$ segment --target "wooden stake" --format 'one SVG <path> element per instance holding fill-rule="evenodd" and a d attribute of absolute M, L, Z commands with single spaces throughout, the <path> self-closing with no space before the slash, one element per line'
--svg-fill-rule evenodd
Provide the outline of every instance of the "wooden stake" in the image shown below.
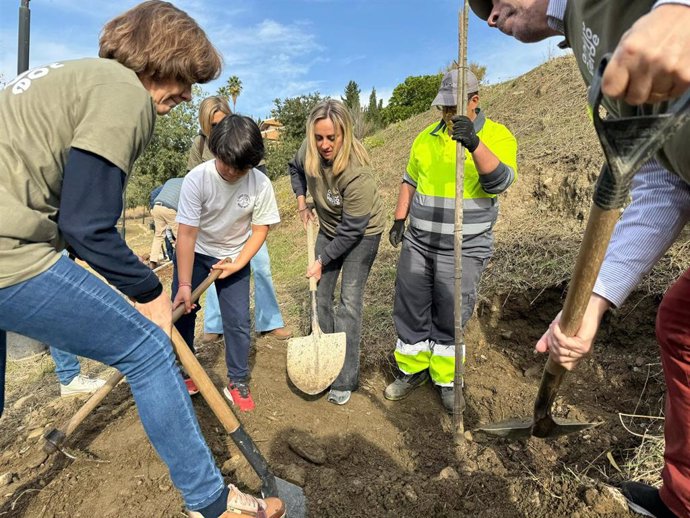
<path fill-rule="evenodd" d="M 454 306 L 455 340 L 456 347 L 455 362 L 454 391 L 455 396 L 454 407 L 454 427 L 456 444 L 464 443 L 464 428 L 463 409 L 461 405 L 462 397 L 464 369 L 464 355 L 461 346 L 464 342 L 462 320 L 462 262 L 463 218 L 464 178 L 465 147 L 458 141 L 456 152 L 456 186 L 455 209 L 454 238 L 455 270 L 455 301 Z M 467 59 L 468 0 L 464 0 L 463 7 L 458 16 L 458 45 L 459 51 L 458 64 L 457 113 L 463 115 L 465 114 L 467 102 L 466 81 Z"/>

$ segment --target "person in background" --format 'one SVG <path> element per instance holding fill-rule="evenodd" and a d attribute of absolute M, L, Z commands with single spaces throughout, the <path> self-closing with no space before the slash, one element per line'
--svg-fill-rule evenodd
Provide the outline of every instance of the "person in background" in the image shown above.
<path fill-rule="evenodd" d="M 653 0 L 620 2 L 608 0 L 557 1 L 553 0 L 470 0 L 471 9 L 491 26 L 523 42 L 537 42 L 552 36 L 565 36 L 565 43 L 572 48 L 583 79 L 588 86 L 603 56 L 613 53 L 601 79 L 604 103 L 611 117 L 619 117 L 650 112 L 657 105 L 681 96 L 690 86 L 690 1 Z M 549 353 L 552 359 L 568 369 L 573 369 L 583 357 L 591 353 L 592 345 L 604 314 L 609 308 L 620 306 L 678 237 L 690 219 L 690 124 L 686 123 L 663 146 L 656 158 L 645 164 L 633 178 L 630 204 L 625 210 L 615 229 L 580 327 L 573 337 L 566 337 L 559 328 L 560 313 L 537 343 L 536 351 Z M 656 326 L 666 387 L 664 430 L 665 440 L 663 483 L 660 489 L 638 482 L 624 482 L 621 487 L 631 510 L 643 515 L 661 518 L 690 517 L 690 270 L 686 270 L 666 292 L 657 314 Z"/>
<path fill-rule="evenodd" d="M 287 341 L 292 336 L 292 332 L 285 326 L 278 303 L 273 284 L 270 261 L 267 245 L 265 242 L 249 263 L 254 277 L 254 325 L 256 333 Z M 211 96 L 202 101 L 199 111 L 199 122 L 201 130 L 198 136 L 194 139 L 188 158 L 187 170 L 189 171 L 201 163 L 215 159 L 208 147 L 208 139 L 213 127 L 231 112 L 228 102 L 223 96 Z M 204 316 L 204 335 L 201 342 L 210 343 L 223 339 L 223 328 L 217 294 L 213 284 L 206 292 Z M 263 158 L 256 168 L 263 173 L 267 174 Z"/>
<path fill-rule="evenodd" d="M 201 164 L 190 171 L 185 177 L 180 196 L 177 218 L 179 224 L 173 285 L 174 308 L 183 303 L 187 312 L 174 324 L 194 352 L 195 317 L 200 305 L 191 303 L 191 292 L 208 276 L 210 269 L 221 269 L 222 273 L 215 283 L 218 294 L 226 346 L 225 351 L 228 381 L 223 394 L 242 411 L 251 411 L 256 407 L 249 388 L 250 316 L 249 309 L 249 289 L 250 261 L 264 243 L 270 227 L 279 223 L 280 219 L 271 181 L 254 166 L 264 157 L 264 146 L 259 128 L 251 118 L 237 115 L 228 115 L 213 129 L 208 147 L 216 158 Z M 224 258 L 231 258 L 231 263 L 221 263 Z"/>
<path fill-rule="evenodd" d="M 346 404 L 358 386 L 364 291 L 371 267 L 377 254 L 384 223 L 383 207 L 370 165 L 370 160 L 365 148 L 354 136 L 352 119 L 347 107 L 341 102 L 330 99 L 321 102 L 312 109 L 306 124 L 306 139 L 288 166 L 293 190 L 297 199 L 297 210 L 304 225 L 316 218 L 306 201 L 307 191 L 312 196 L 320 228 L 316 242 L 316 260 L 308 266 L 307 277 L 313 277 L 318 281 L 317 298 L 319 325 L 324 333 L 346 332 L 346 356 L 344 366 L 329 390 L 328 401 L 340 405 Z M 337 281 L 342 271 L 339 311 L 334 312 L 334 295 Z"/>
<path fill-rule="evenodd" d="M 176 105 L 191 99 L 191 84 L 213 80 L 220 74 L 221 57 L 193 18 L 166 1 L 149 0 L 112 19 L 104 26 L 99 39 L 99 57 L 56 62 L 27 71 L 8 83 L 0 95 L 0 306 L 0 413 L 3 405 L 7 330 L 30 337 L 63 351 L 91 358 L 120 370 L 127 378 L 144 430 L 169 471 L 170 478 L 182 496 L 190 518 L 238 518 L 247 516 L 284 517 L 284 504 L 276 498 L 256 499 L 226 484 L 203 437 L 175 359 L 170 339 L 172 312 L 171 302 L 155 274 L 136 257 L 117 231 L 127 176 L 153 136 L 156 116 L 168 114 Z M 133 305 L 99 278 L 60 254 L 66 244 L 87 264 L 133 301 Z"/>
<path fill-rule="evenodd" d="M 163 260 L 163 246 L 165 242 L 167 254 L 166 229 L 170 229 L 175 237 L 177 233 L 176 213 L 177 203 L 182 182 L 182 178 L 176 178 L 167 181 L 164 185 L 153 190 L 151 194 L 152 203 L 151 212 L 154 224 L 154 237 L 152 242 L 149 260 L 150 268 L 155 269 Z"/>
<path fill-rule="evenodd" d="M 489 119 L 479 107 L 479 84 L 472 71 L 467 71 L 467 103 L 460 115 L 456 116 L 458 70 L 453 70 L 445 75 L 438 93 L 432 104 L 442 111 L 441 120 L 428 126 L 415 138 L 400 189 L 389 241 L 394 246 L 402 245 L 397 271 L 393 317 L 397 333 L 395 356 L 399 372 L 397 378 L 385 389 L 384 396 L 390 400 L 401 400 L 431 378 L 440 394 L 446 412 L 453 413 L 456 344 L 455 335 L 455 257 L 454 234 L 456 183 L 456 139 L 465 147 L 463 211 L 462 280 L 462 326 L 466 325 L 474 311 L 479 281 L 493 252 L 493 228 L 498 215 L 498 195 L 506 191 L 516 178 L 517 141 L 506 127 Z M 460 342 L 460 353 L 465 361 L 465 344 Z M 405 233 L 405 222 L 409 214 L 410 223 Z"/>

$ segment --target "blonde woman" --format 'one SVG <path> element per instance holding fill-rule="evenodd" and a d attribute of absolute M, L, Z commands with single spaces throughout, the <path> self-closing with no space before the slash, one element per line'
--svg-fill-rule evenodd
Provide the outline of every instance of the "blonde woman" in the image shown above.
<path fill-rule="evenodd" d="M 364 288 L 372 265 L 377 253 L 385 220 L 381 202 L 365 148 L 353 135 L 352 120 L 347 107 L 341 102 L 331 99 L 320 102 L 311 112 L 306 125 L 306 138 L 293 160 L 289 164 L 292 187 L 297 199 L 297 209 L 304 224 L 315 217 L 306 202 L 307 192 L 311 195 L 320 225 L 316 245 L 316 260 L 308 266 L 307 275 L 319 281 L 317 292 L 319 324 L 324 333 L 346 332 L 346 357 L 343 369 L 332 385 L 328 397 L 329 402 L 342 405 L 348 402 L 352 391 L 358 387 L 359 367 L 359 349 L 361 337 Z M 333 306 L 336 283 L 342 272 L 340 300 L 337 314 Z"/>
<path fill-rule="evenodd" d="M 275 292 L 272 280 L 270 259 L 266 243 L 265 242 L 250 262 L 251 271 L 254 277 L 254 325 L 256 333 L 287 341 L 293 333 L 285 326 Z M 211 96 L 206 98 L 201 102 L 199 112 L 199 121 L 201 132 L 194 140 L 189 155 L 187 167 L 188 171 L 202 163 L 215 159 L 208 146 L 208 139 L 213 128 L 231 112 L 228 102 L 223 96 Z M 221 339 L 224 333 L 217 295 L 213 284 L 207 292 L 204 313 L 204 333 L 203 342 L 211 342 Z M 266 170 L 263 160 L 255 167 L 265 174 Z"/>
<path fill-rule="evenodd" d="M 11 81 L 0 94 L 0 222 L 0 382 L 3 387 L 7 330 L 42 341 L 63 351 L 91 358 L 119 369 L 127 378 L 144 428 L 194 518 L 236 517 L 261 515 L 274 518 L 284 515 L 282 503 L 276 499 L 258 500 L 239 492 L 234 486 L 227 487 L 203 438 L 170 344 L 172 303 L 155 274 L 138 259 L 119 235 L 115 226 L 122 209 L 123 186 L 136 158 L 141 155 L 152 136 L 157 115 L 165 115 L 179 103 L 191 100 L 191 84 L 207 82 L 219 76 L 222 58 L 194 20 L 168 2 L 150 0 L 135 7 L 106 23 L 100 38 L 99 57 L 57 62 L 28 71 Z M 97 277 L 59 253 L 67 244 L 83 260 L 136 303 L 132 305 Z"/>

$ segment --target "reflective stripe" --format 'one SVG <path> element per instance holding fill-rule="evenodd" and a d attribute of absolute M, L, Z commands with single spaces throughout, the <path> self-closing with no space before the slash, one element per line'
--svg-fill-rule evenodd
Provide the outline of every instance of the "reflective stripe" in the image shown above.
<path fill-rule="evenodd" d="M 434 356 L 455 357 L 455 345 L 446 345 L 434 344 L 432 349 L 432 353 Z"/>
<path fill-rule="evenodd" d="M 447 198 L 422 194 L 418 192 L 415 192 L 414 199 L 415 202 L 425 207 L 441 208 L 455 211 L 455 198 Z M 498 200 L 493 197 L 487 197 L 483 198 L 474 198 L 470 199 L 466 198 L 463 201 L 463 210 L 487 209 L 492 207 L 497 204 Z M 410 176 L 406 174 L 405 176 L 406 180 Z"/>
<path fill-rule="evenodd" d="M 408 344 L 399 339 L 398 339 L 396 343 L 396 351 L 400 353 L 400 354 L 414 356 L 422 352 L 431 352 L 431 345 L 428 339 L 414 344 Z"/>
<path fill-rule="evenodd" d="M 422 231 L 444 234 L 454 234 L 454 223 L 441 223 L 424 220 L 411 216 L 410 217 L 410 225 Z M 471 223 L 463 223 L 463 235 L 473 235 L 482 233 L 491 229 L 492 223 L 490 220 L 489 222 Z"/>

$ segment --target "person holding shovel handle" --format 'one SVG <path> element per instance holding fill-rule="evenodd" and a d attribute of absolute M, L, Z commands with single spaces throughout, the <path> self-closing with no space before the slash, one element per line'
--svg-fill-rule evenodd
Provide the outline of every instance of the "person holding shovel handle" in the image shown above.
<path fill-rule="evenodd" d="M 254 323 L 256 334 L 282 340 L 290 339 L 293 333 L 284 323 L 273 284 L 269 252 L 266 241 L 249 263 L 254 277 Z M 209 96 L 200 103 L 198 119 L 201 130 L 193 142 L 188 156 L 187 171 L 191 170 L 200 164 L 214 158 L 208 146 L 208 140 L 212 130 L 224 117 L 231 114 L 227 98 L 220 96 Z M 221 339 L 223 335 L 222 319 L 215 286 L 211 285 L 206 293 L 204 317 L 204 335 L 201 342 L 209 343 Z M 263 173 L 267 173 L 264 159 L 255 167 Z"/>
<path fill-rule="evenodd" d="M 488 118 L 479 107 L 479 82 L 471 71 L 467 71 L 466 87 L 467 103 L 460 115 L 456 115 L 458 73 L 457 69 L 444 75 L 436 98 L 431 103 L 441 111 L 441 120 L 428 126 L 415 138 L 400 189 L 389 241 L 394 246 L 402 245 L 397 271 L 393 317 L 397 334 L 395 357 L 399 371 L 395 379 L 383 392 L 387 400 L 401 400 L 431 378 L 438 390 L 444 408 L 449 414 L 454 412 L 455 356 L 458 352 L 464 356 L 464 342 L 457 349 L 455 340 L 454 293 L 455 252 L 454 235 L 456 183 L 456 141 L 460 141 L 466 149 L 463 208 L 462 293 L 462 326 L 466 325 L 473 313 L 480 278 L 493 252 L 493 228 L 498 215 L 498 195 L 510 187 L 517 176 L 517 142 L 511 132 L 504 126 Z M 405 221 L 409 216 L 409 226 L 405 232 Z"/>
<path fill-rule="evenodd" d="M 199 306 L 191 304 L 191 293 L 206 277 L 211 269 L 220 269 L 224 271 L 215 283 L 223 325 L 228 383 L 224 391 L 225 397 L 242 411 L 252 411 L 255 406 L 249 387 L 250 316 L 249 291 L 250 261 L 263 246 L 270 227 L 279 223 L 280 218 L 272 185 L 269 179 L 255 167 L 264 157 L 264 146 L 259 128 L 251 118 L 234 114 L 223 117 L 210 134 L 209 149 L 216 158 L 198 165 L 185 176 L 180 194 L 177 216 L 178 228 L 175 268 L 173 279 L 173 308 L 184 302 L 187 313 L 174 324 L 193 351 L 196 312 Z M 233 259 L 228 263 L 219 263 L 224 258 Z"/>
<path fill-rule="evenodd" d="M 601 78 L 606 109 L 615 117 L 638 114 L 656 104 L 677 98 L 690 88 L 690 2 L 677 0 L 617 2 L 613 1 L 519 0 L 469 0 L 472 11 L 491 25 L 523 42 L 536 42 L 551 36 L 565 36 L 565 43 L 572 48 L 584 80 L 589 86 L 595 69 L 605 54 L 614 53 Z M 674 242 L 690 218 L 690 124 L 686 124 L 664 143 L 657 157 L 643 166 L 633 179 L 632 200 L 617 224 L 580 328 L 573 337 L 567 338 L 558 327 L 560 313 L 536 345 L 537 352 L 546 352 L 567 369 L 573 369 L 585 355 L 590 354 L 594 338 L 607 309 L 622 304 L 644 276 Z M 656 328 L 667 389 L 665 407 L 665 463 L 662 472 L 663 486 L 659 489 L 636 482 L 624 482 L 622 490 L 632 510 L 643 515 L 659 517 L 690 517 L 690 339 L 690 270 L 686 270 L 667 292 L 658 310 Z"/>
<path fill-rule="evenodd" d="M 344 366 L 329 390 L 328 401 L 340 405 L 346 404 L 358 386 L 359 368 L 359 350 L 361 337 L 364 290 L 369 273 L 377 253 L 385 221 L 382 204 L 370 166 L 369 157 L 364 147 L 354 136 L 352 119 L 347 107 L 341 102 L 329 99 L 316 104 L 307 119 L 305 140 L 289 165 L 292 188 L 297 198 L 297 208 L 300 218 L 305 225 L 315 217 L 306 200 L 307 190 L 312 197 L 319 222 L 319 230 L 316 242 L 316 260 L 308 266 L 307 277 L 313 277 L 318 281 L 317 298 L 319 325 L 324 333 L 346 332 L 346 356 Z M 335 286 L 342 271 L 340 302 L 337 314 L 333 309 Z"/>
<path fill-rule="evenodd" d="M 129 173 L 153 135 L 156 115 L 165 115 L 179 103 L 191 100 L 191 84 L 210 81 L 220 75 L 221 57 L 192 17 L 167 2 L 149 0 L 108 21 L 100 36 L 99 57 L 57 62 L 27 71 L 8 83 L 0 95 L 0 323 L 0 402 L 4 395 L 6 331 L 21 333 L 67 352 L 91 358 L 114 367 L 126 374 L 145 432 L 169 470 L 172 481 L 179 490 L 191 517 L 204 518 L 259 516 L 276 518 L 285 514 L 279 499 L 258 500 L 226 485 L 203 438 L 175 359 L 169 336 L 171 331 L 171 302 L 154 273 L 141 262 L 117 233 L 116 224 L 122 210 L 122 194 Z M 59 253 L 67 245 L 110 283 L 135 302 L 133 306 L 101 280 Z"/>

